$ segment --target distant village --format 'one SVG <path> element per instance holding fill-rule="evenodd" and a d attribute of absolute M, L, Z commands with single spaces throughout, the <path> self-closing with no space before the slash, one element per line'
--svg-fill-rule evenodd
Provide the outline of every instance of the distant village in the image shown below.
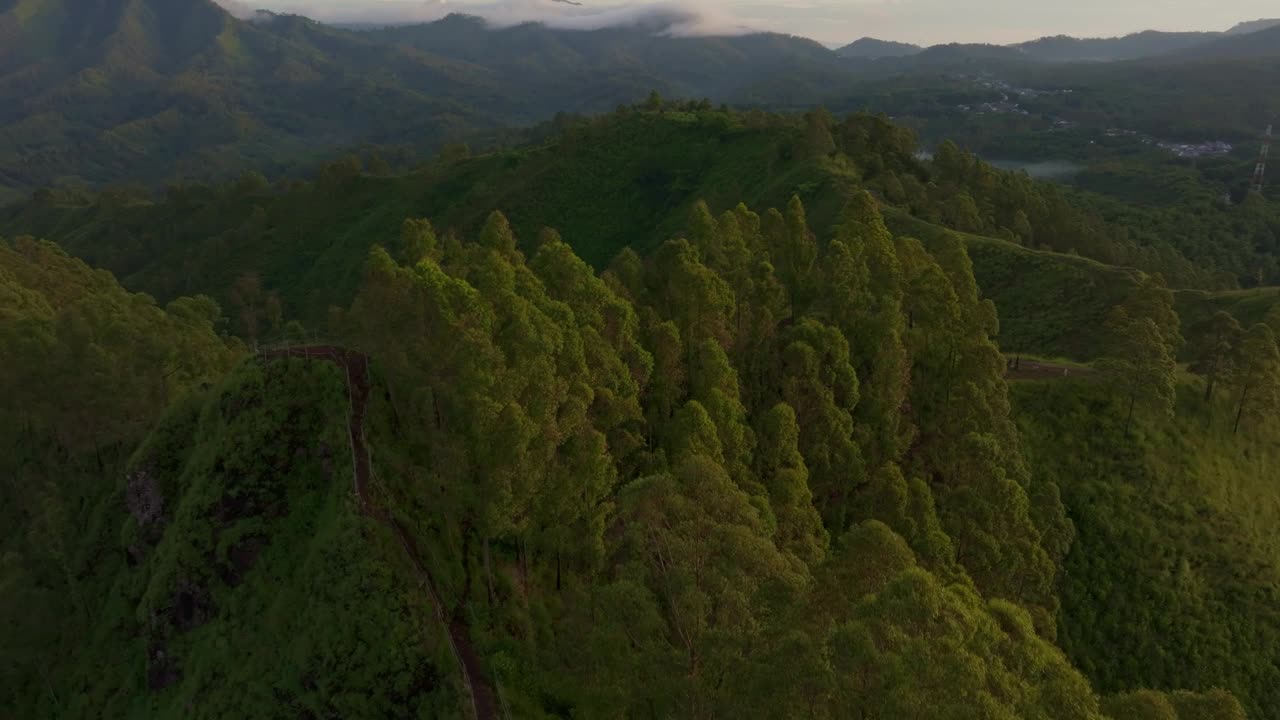
<path fill-rule="evenodd" d="M 1073 93 L 1072 89 L 1048 90 L 1014 87 L 1005 81 L 988 77 L 971 78 L 980 87 L 1001 92 L 1000 101 L 972 104 L 961 104 L 956 107 L 962 112 L 978 114 L 1014 114 L 1026 116 L 1032 114 L 1020 105 L 1014 98 Z M 1144 144 L 1153 146 L 1169 152 L 1178 157 L 1188 159 L 1227 155 L 1234 149 L 1231 143 L 1223 141 L 1208 141 L 1188 143 L 1165 141 L 1131 130 L 1112 128 L 1103 133 L 1108 137 L 1131 137 Z M 1051 118 L 1053 130 L 1067 130 L 1079 126 L 1075 121 L 1058 118 Z"/>
<path fill-rule="evenodd" d="M 1193 158 L 1226 155 L 1232 152 L 1233 144 L 1223 141 L 1209 141 L 1194 143 L 1181 143 L 1164 141 L 1130 130 L 1111 128 L 1103 133 L 1108 137 L 1132 137 L 1145 144 L 1154 146 L 1172 153 L 1180 158 Z"/>

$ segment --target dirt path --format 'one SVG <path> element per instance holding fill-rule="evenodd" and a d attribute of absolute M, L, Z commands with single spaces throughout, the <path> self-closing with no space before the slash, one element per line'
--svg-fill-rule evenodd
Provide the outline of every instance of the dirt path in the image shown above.
<path fill-rule="evenodd" d="M 1093 368 L 1024 359 L 1020 359 L 1015 362 L 1011 360 L 1006 369 L 1006 378 L 1010 380 L 1038 380 L 1059 379 L 1084 376 L 1096 372 Z"/>
<path fill-rule="evenodd" d="M 446 611 L 433 578 L 423 563 L 412 538 L 390 512 L 376 507 L 369 499 L 368 490 L 371 466 L 364 430 L 369 391 L 368 357 L 361 353 L 330 345 L 317 345 L 285 348 L 263 352 L 260 356 L 266 359 L 293 358 L 330 362 L 344 371 L 349 402 L 348 428 L 353 466 L 353 487 L 362 511 L 382 523 L 395 534 L 427 592 L 437 618 L 446 629 L 453 655 L 461 670 L 471 701 L 476 720 L 495 720 L 498 716 L 494 693 L 485 676 L 479 658 L 470 639 L 469 629 L 464 620 Z"/>

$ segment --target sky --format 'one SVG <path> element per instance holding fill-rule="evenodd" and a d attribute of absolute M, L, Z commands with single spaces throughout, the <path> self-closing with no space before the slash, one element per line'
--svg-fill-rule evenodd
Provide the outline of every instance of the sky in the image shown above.
<path fill-rule="evenodd" d="M 628 22 L 654 12 L 680 17 L 676 32 L 686 34 L 714 34 L 766 30 L 806 36 L 829 45 L 841 45 L 864 36 L 928 45 L 946 42 L 987 42 L 1005 44 L 1058 34 L 1086 37 L 1107 37 L 1143 30 L 1224 30 L 1240 21 L 1280 16 L 1280 5 L 1274 0 L 693 0 L 685 3 L 668 0 L 581 0 L 581 7 L 549 0 L 217 0 L 225 5 L 248 3 L 251 7 L 306 15 L 326 22 L 433 20 L 453 11 L 477 14 L 501 25 L 537 19 L 565 27 L 587 28 Z"/>

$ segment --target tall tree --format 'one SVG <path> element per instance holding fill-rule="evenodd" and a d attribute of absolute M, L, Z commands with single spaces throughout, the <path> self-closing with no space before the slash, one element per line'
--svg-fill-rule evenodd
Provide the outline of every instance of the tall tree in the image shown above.
<path fill-rule="evenodd" d="M 1135 408 L 1141 404 L 1167 415 L 1173 412 L 1175 393 L 1175 362 L 1165 338 L 1154 320 L 1149 317 L 1134 317 L 1122 306 L 1114 309 L 1108 321 L 1107 332 L 1110 338 L 1109 354 L 1100 364 L 1101 369 L 1108 373 L 1117 391 L 1126 401 L 1125 437 L 1128 437 Z"/>
<path fill-rule="evenodd" d="M 1139 285 L 1124 302 L 1123 306 L 1131 318 L 1150 318 L 1155 324 L 1171 355 L 1176 357 L 1185 342 L 1181 332 L 1181 324 L 1180 319 L 1174 308 L 1173 295 L 1169 289 L 1163 276 L 1158 274 L 1144 276 Z"/>
<path fill-rule="evenodd" d="M 721 276 L 701 262 L 697 251 L 687 240 L 672 240 L 662 245 L 648 270 L 647 285 L 662 315 L 676 323 L 687 351 L 692 351 L 705 339 L 713 339 L 726 349 L 732 347 L 734 339 L 735 300 L 732 288 Z"/>
<path fill-rule="evenodd" d="M 638 579 L 658 601 L 664 621 L 663 637 L 673 650 L 672 665 L 663 673 L 675 681 L 663 700 L 655 700 L 660 716 L 709 717 L 734 701 L 735 684 L 731 680 L 741 673 L 752 648 L 758 646 L 763 619 L 760 595 L 767 590 L 788 587 L 795 591 L 804 581 L 771 541 L 769 525 L 716 461 L 696 450 L 698 442 L 679 442 L 689 450 L 681 454 L 670 471 L 630 486 L 620 500 L 623 524 L 618 550 L 624 577 Z"/>
<path fill-rule="evenodd" d="M 903 271 L 892 236 L 885 225 L 876 201 L 866 191 L 855 195 L 843 209 L 837 229 L 824 261 L 828 271 L 824 292 L 832 304 L 829 312 L 843 330 L 851 349 L 851 360 L 866 389 L 856 410 L 864 453 L 874 465 L 897 459 L 905 449 L 908 433 L 902 419 L 910 383 L 910 364 L 903 341 L 907 323 L 902 311 L 903 293 Z"/>
<path fill-rule="evenodd" d="M 855 434 L 855 425 L 851 410 L 858 402 L 859 383 L 856 373 L 850 364 L 848 346 L 838 329 L 811 318 L 804 319 L 788 333 L 790 339 L 783 353 L 782 397 L 796 412 L 799 424 L 806 429 L 801 435 L 800 448 L 810 475 L 810 481 L 816 504 L 829 528 L 842 529 L 845 523 L 845 515 L 856 491 L 866 480 L 866 468 Z"/>
<path fill-rule="evenodd" d="M 756 469 L 761 481 L 768 490 L 773 511 L 777 519 L 775 539 L 779 549 L 811 567 L 824 560 L 829 544 L 829 535 L 813 505 L 813 499 L 808 482 L 808 471 L 799 448 L 800 429 L 793 409 L 785 403 L 780 403 L 762 417 L 758 433 L 759 444 L 756 456 Z"/>
<path fill-rule="evenodd" d="M 791 305 L 799 312 L 807 308 L 814 291 L 813 283 L 814 265 L 818 254 L 816 241 L 808 227 L 805 209 L 799 197 L 793 196 L 787 206 L 785 216 L 775 211 L 771 211 L 765 224 L 770 256 L 781 280 L 788 291 Z"/>
<path fill-rule="evenodd" d="M 276 293 L 265 289 L 257 273 L 246 273 L 238 278 L 230 292 L 231 304 L 236 308 L 241 332 L 250 343 L 255 343 L 265 335 L 274 334 L 279 328 L 282 321 L 282 310 L 280 301 Z"/>
<path fill-rule="evenodd" d="M 404 265 L 412 266 L 428 257 L 439 262 L 440 256 L 437 238 L 431 223 L 425 219 L 411 219 L 404 220 L 400 234 L 399 259 Z"/>
<path fill-rule="evenodd" d="M 1237 381 L 1239 389 L 1239 398 L 1232 432 L 1238 432 L 1242 419 L 1246 417 L 1261 419 L 1272 416 L 1280 407 L 1280 352 L 1277 348 L 1276 337 L 1268 325 L 1259 323 L 1249 330 L 1242 343 Z"/>
<path fill-rule="evenodd" d="M 1244 334 L 1242 327 L 1232 315 L 1220 310 L 1211 319 L 1200 341 L 1192 368 L 1196 372 L 1204 376 L 1206 383 L 1205 402 L 1211 404 L 1216 387 L 1220 384 L 1231 384 L 1236 370 L 1240 344 Z"/>

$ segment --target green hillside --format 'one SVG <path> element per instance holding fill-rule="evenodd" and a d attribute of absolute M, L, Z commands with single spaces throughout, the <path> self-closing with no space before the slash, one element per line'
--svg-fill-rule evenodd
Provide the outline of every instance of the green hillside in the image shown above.
<path fill-rule="evenodd" d="M 1014 384 L 1013 402 L 1031 462 L 1043 479 L 1058 482 L 1067 511 L 1077 528 L 1076 543 L 1066 561 L 1059 621 L 1061 645 L 1103 692 L 1121 692 L 1138 685 L 1162 688 L 1219 686 L 1233 691 L 1246 702 L 1250 717 L 1269 717 L 1280 704 L 1277 649 L 1280 645 L 1280 617 L 1274 605 L 1280 590 L 1280 549 L 1274 530 L 1280 514 L 1274 470 L 1280 463 L 1280 438 L 1272 421 L 1256 422 L 1233 435 L 1231 427 L 1235 396 L 1206 407 L 1201 383 L 1186 382 L 1180 387 L 1174 420 L 1145 418 L 1128 439 L 1123 436 L 1124 409 L 1104 383 L 1056 381 Z"/>
<path fill-rule="evenodd" d="M 1068 254 L 947 228 L 986 225 L 1010 238 L 997 216 L 1022 217 L 1037 239 L 1129 259 L 1148 272 L 1168 272 L 1175 287 L 1189 261 L 1170 249 L 1121 244 L 1125 226 L 1107 227 L 1058 199 L 1039 215 L 1026 216 L 1040 193 L 1053 200 L 1053 189 L 973 164 L 953 178 L 914 159 L 912 140 L 880 119 L 857 116 L 814 132 L 803 119 L 759 114 L 735 114 L 678 106 L 668 110 L 632 109 L 572 125 L 549 144 L 438 162 L 406 175 L 372 175 L 349 161 L 331 165 L 312 183 L 267 184 L 250 176 L 228 186 L 176 188 L 160 203 L 107 194 L 94 198 L 50 193 L 0 213 L 0 231 L 53 238 L 75 254 L 118 275 L 129 286 L 163 298 L 208 292 L 234 313 L 233 290 L 247 273 L 281 298 L 286 315 L 314 326 L 354 295 L 364 255 L 373 244 L 395 244 L 407 217 L 427 217 L 444 232 L 473 233 L 493 207 L 503 208 L 520 238 L 531 244 L 543 227 L 556 227 L 573 240 L 576 251 L 594 267 L 604 267 L 624 248 L 651 249 L 684 229 L 690 209 L 700 199 L 719 212 L 743 200 L 757 206 L 782 206 L 795 193 L 805 202 L 814 228 L 828 230 L 845 198 L 867 186 L 884 197 L 886 218 L 894 231 L 933 244 L 954 234 L 968 245 L 983 292 L 997 303 L 1002 322 L 999 339 L 1006 350 L 1087 359 L 1098 357 L 1103 340 L 1098 330 L 1109 311 L 1133 290 L 1143 273 Z M 1260 290 L 1239 292 L 1179 291 L 1179 306 L 1191 334 L 1218 308 L 1236 311 L 1245 324 L 1262 319 L 1274 294 Z M 956 214 L 952 189 L 991 185 L 992 179 L 1008 184 L 1008 196 L 993 192 L 983 203 L 998 203 L 996 215 L 985 221 Z M 833 148 L 814 153 L 814 133 L 831 132 Z"/>

